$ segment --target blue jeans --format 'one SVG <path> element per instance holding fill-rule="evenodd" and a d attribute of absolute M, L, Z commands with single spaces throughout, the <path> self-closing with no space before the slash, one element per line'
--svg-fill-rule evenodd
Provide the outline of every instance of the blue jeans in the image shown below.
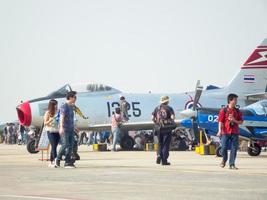
<path fill-rule="evenodd" d="M 21 133 L 20 131 L 21 138 L 21 142 L 22 144 L 26 144 L 25 133 L 23 130 Z"/>
<path fill-rule="evenodd" d="M 159 132 L 158 135 L 158 147 L 157 156 L 161 158 L 162 159 L 162 163 L 166 163 L 168 159 L 169 155 L 169 152 L 171 140 L 171 131 L 167 132 Z"/>
<path fill-rule="evenodd" d="M 57 156 L 57 147 L 59 143 L 60 137 L 59 133 L 58 132 L 56 133 L 51 133 L 48 131 L 47 133 L 49 141 L 51 145 L 50 161 L 53 161 Z"/>
<path fill-rule="evenodd" d="M 65 132 L 64 130 L 64 134 L 61 136 L 62 144 L 60 150 L 59 150 L 57 158 L 60 159 L 62 158 L 63 154 L 65 154 L 65 165 L 73 164 L 73 161 L 71 161 L 71 153 L 73 152 L 74 140 L 74 131 L 72 132 Z"/>
<path fill-rule="evenodd" d="M 116 128 L 112 130 L 113 136 L 113 146 L 112 150 L 115 151 L 116 151 L 116 144 L 118 143 L 120 135 L 120 129 L 118 128 Z"/>
<path fill-rule="evenodd" d="M 226 163 L 228 159 L 228 148 L 229 146 L 231 150 L 230 154 L 230 158 L 229 163 L 230 166 L 235 165 L 235 162 L 238 148 L 239 144 L 239 140 L 238 142 L 239 137 L 238 134 L 233 134 L 229 135 L 223 134 L 221 140 L 222 146 L 222 150 L 221 148 L 223 158 L 223 162 Z"/>

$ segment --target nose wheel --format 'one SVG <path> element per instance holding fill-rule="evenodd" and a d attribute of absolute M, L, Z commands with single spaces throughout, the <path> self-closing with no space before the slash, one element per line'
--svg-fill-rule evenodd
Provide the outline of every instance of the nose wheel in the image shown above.
<path fill-rule="evenodd" d="M 36 140 L 30 140 L 27 144 L 27 151 L 32 154 L 35 154 L 39 152 L 39 151 L 36 150 Z"/>

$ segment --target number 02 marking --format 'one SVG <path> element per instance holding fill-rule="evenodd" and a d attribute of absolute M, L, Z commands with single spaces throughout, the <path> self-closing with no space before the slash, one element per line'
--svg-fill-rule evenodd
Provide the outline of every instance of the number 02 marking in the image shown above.
<path fill-rule="evenodd" d="M 209 115 L 208 117 L 208 121 L 211 122 L 218 122 L 218 115 Z"/>

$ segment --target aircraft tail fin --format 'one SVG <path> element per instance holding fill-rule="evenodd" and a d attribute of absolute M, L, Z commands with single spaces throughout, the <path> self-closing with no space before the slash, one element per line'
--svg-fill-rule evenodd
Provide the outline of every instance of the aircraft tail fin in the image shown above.
<path fill-rule="evenodd" d="M 226 88 L 228 93 L 237 93 L 245 95 L 246 94 L 250 94 L 267 92 L 267 38 L 263 40 L 263 41 L 253 52 L 247 60 L 243 65 L 238 73 L 232 80 Z"/>

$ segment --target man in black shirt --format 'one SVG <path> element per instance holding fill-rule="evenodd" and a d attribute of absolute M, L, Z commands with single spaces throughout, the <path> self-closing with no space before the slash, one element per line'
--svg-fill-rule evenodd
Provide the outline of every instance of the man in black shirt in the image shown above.
<path fill-rule="evenodd" d="M 130 105 L 129 104 L 126 100 L 124 96 L 121 96 L 120 99 L 120 107 L 122 118 L 123 121 L 126 122 L 129 120 L 128 110 L 130 109 Z"/>
<path fill-rule="evenodd" d="M 170 165 L 170 164 L 167 160 L 169 156 L 169 149 L 171 141 L 171 133 L 172 131 L 176 126 L 174 122 L 175 116 L 174 109 L 173 111 L 172 107 L 168 106 L 169 102 L 169 97 L 167 96 L 162 96 L 160 102 L 160 106 L 156 107 L 152 114 L 152 119 L 155 124 L 155 132 L 157 133 L 159 142 L 158 145 L 158 149 L 156 163 L 159 164 L 162 162 L 162 165 Z"/>

